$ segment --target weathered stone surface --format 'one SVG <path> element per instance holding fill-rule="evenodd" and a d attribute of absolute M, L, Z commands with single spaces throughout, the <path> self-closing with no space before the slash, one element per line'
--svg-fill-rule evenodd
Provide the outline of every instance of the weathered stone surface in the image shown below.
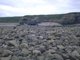
<path fill-rule="evenodd" d="M 38 55 L 42 53 L 38 50 L 33 50 L 33 54 L 36 55 Z"/>
<path fill-rule="evenodd" d="M 4 57 L 8 57 L 9 55 L 13 55 L 11 54 L 14 53 L 9 50 L 3 50 L 2 55 Z"/>
<path fill-rule="evenodd" d="M 9 57 L 1 57 L 1 60 L 10 60 L 11 58 L 11 56 L 7 56 Z"/>
<path fill-rule="evenodd" d="M 80 59 L 80 55 L 75 49 L 71 54 L 72 58 L 76 59 Z"/>
<path fill-rule="evenodd" d="M 21 53 L 25 56 L 29 55 L 31 53 L 28 49 L 24 48 L 23 48 Z"/>
<path fill-rule="evenodd" d="M 13 40 L 8 42 L 9 46 L 12 46 L 10 45 L 17 47 L 18 47 L 18 44 L 16 40 Z"/>
<path fill-rule="evenodd" d="M 58 54 L 50 54 L 52 55 L 48 55 L 47 59 L 50 60 L 64 60 L 62 56 Z"/>
<path fill-rule="evenodd" d="M 23 43 L 19 46 L 22 48 L 28 48 L 28 44 L 27 43 Z"/>
<path fill-rule="evenodd" d="M 18 60 L 20 59 L 16 56 L 14 56 L 10 59 L 14 60 Z"/>
<path fill-rule="evenodd" d="M 65 49 L 66 48 L 62 45 L 57 45 L 57 48 L 61 49 Z"/>

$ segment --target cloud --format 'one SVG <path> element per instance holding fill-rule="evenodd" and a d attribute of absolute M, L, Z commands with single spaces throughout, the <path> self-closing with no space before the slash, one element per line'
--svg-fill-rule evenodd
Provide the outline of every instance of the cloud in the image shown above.
<path fill-rule="evenodd" d="M 1 0 L 0 3 L 0 16 L 17 16 L 28 15 L 32 15 L 37 14 L 35 15 L 42 14 L 56 14 L 70 12 L 75 11 L 79 11 L 80 9 L 79 4 L 80 6 L 80 1 L 78 0 L 74 1 L 76 0 L 64 0 L 66 1 L 62 0 L 6 0 L 8 1 L 4 0 Z"/>

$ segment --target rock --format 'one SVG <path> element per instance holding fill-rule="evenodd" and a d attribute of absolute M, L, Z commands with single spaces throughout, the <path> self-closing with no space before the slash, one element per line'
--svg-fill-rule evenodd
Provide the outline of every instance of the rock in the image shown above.
<path fill-rule="evenodd" d="M 22 48 L 28 48 L 28 44 L 27 43 L 23 43 L 19 46 Z"/>
<path fill-rule="evenodd" d="M 57 45 L 57 48 L 62 49 L 66 48 L 62 45 Z"/>
<path fill-rule="evenodd" d="M 65 59 L 69 59 L 69 55 L 66 53 L 62 53 L 63 58 Z"/>
<path fill-rule="evenodd" d="M 13 40 L 8 42 L 8 46 L 13 46 L 18 47 L 18 42 L 17 44 L 16 40 Z"/>
<path fill-rule="evenodd" d="M 26 56 L 26 55 L 30 54 L 30 51 L 28 49 L 24 48 L 22 50 L 22 54 Z"/>
<path fill-rule="evenodd" d="M 50 54 L 52 55 L 49 54 L 47 58 L 49 59 L 47 60 L 64 60 L 62 56 L 58 54 L 54 53 L 56 54 Z"/>
<path fill-rule="evenodd" d="M 80 47 L 79 45 L 76 49 L 79 54 L 80 54 Z"/>
<path fill-rule="evenodd" d="M 40 50 L 41 53 L 44 53 L 46 50 L 45 46 L 41 45 L 40 44 L 39 48 L 36 49 Z"/>
<path fill-rule="evenodd" d="M 53 54 L 54 59 L 59 60 L 64 60 L 62 56 L 58 54 Z"/>
<path fill-rule="evenodd" d="M 49 49 L 47 52 L 50 54 L 54 54 L 56 51 L 52 49 Z"/>
<path fill-rule="evenodd" d="M 14 52 L 12 52 L 9 50 L 3 50 L 2 55 L 3 57 L 7 57 L 13 53 Z"/>
<path fill-rule="evenodd" d="M 28 51 L 29 50 L 30 51 L 34 50 L 34 47 L 29 47 Z"/>
<path fill-rule="evenodd" d="M 11 58 L 11 56 L 7 56 L 9 57 L 2 57 L 1 60 L 10 60 Z"/>
<path fill-rule="evenodd" d="M 0 54 L 4 52 L 3 51 L 4 49 L 0 47 Z"/>
<path fill-rule="evenodd" d="M 38 36 L 38 39 L 43 39 L 45 37 L 42 36 Z"/>
<path fill-rule="evenodd" d="M 75 49 L 71 54 L 72 58 L 76 59 L 80 59 L 80 55 Z"/>
<path fill-rule="evenodd" d="M 14 56 L 10 59 L 13 60 L 18 60 L 20 59 L 16 56 Z"/>
<path fill-rule="evenodd" d="M 42 53 L 38 50 L 33 50 L 33 54 L 36 55 L 40 55 Z"/>
<path fill-rule="evenodd" d="M 49 40 L 48 43 L 50 43 L 50 44 L 54 43 L 54 40 Z"/>
<path fill-rule="evenodd" d="M 69 60 L 71 59 L 67 59 L 65 60 Z"/>
<path fill-rule="evenodd" d="M 42 54 L 41 56 L 38 56 L 37 59 L 40 60 L 45 60 L 45 58 Z"/>

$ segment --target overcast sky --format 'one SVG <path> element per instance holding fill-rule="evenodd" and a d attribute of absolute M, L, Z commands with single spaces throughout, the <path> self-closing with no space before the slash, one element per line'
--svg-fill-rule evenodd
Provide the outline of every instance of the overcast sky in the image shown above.
<path fill-rule="evenodd" d="M 0 16 L 17 16 L 30 15 L 34 15 L 37 14 L 35 15 L 44 14 L 57 14 L 71 12 L 80 12 L 80 0 L 0 0 Z"/>

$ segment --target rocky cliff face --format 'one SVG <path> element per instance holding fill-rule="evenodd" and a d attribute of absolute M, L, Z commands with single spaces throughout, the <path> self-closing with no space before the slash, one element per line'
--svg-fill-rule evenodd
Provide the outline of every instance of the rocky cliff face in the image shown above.
<path fill-rule="evenodd" d="M 67 13 L 69 14 L 65 14 L 62 18 L 62 24 L 75 24 L 80 23 L 80 13 Z"/>
<path fill-rule="evenodd" d="M 21 24 L 25 24 L 23 23 L 30 25 L 35 25 L 41 22 L 54 22 L 64 24 L 62 25 L 75 24 L 80 23 L 80 12 L 73 12 L 75 13 L 70 13 L 58 15 L 37 15 L 29 16 L 25 16 L 23 17 L 21 22 L 19 23 Z"/>

